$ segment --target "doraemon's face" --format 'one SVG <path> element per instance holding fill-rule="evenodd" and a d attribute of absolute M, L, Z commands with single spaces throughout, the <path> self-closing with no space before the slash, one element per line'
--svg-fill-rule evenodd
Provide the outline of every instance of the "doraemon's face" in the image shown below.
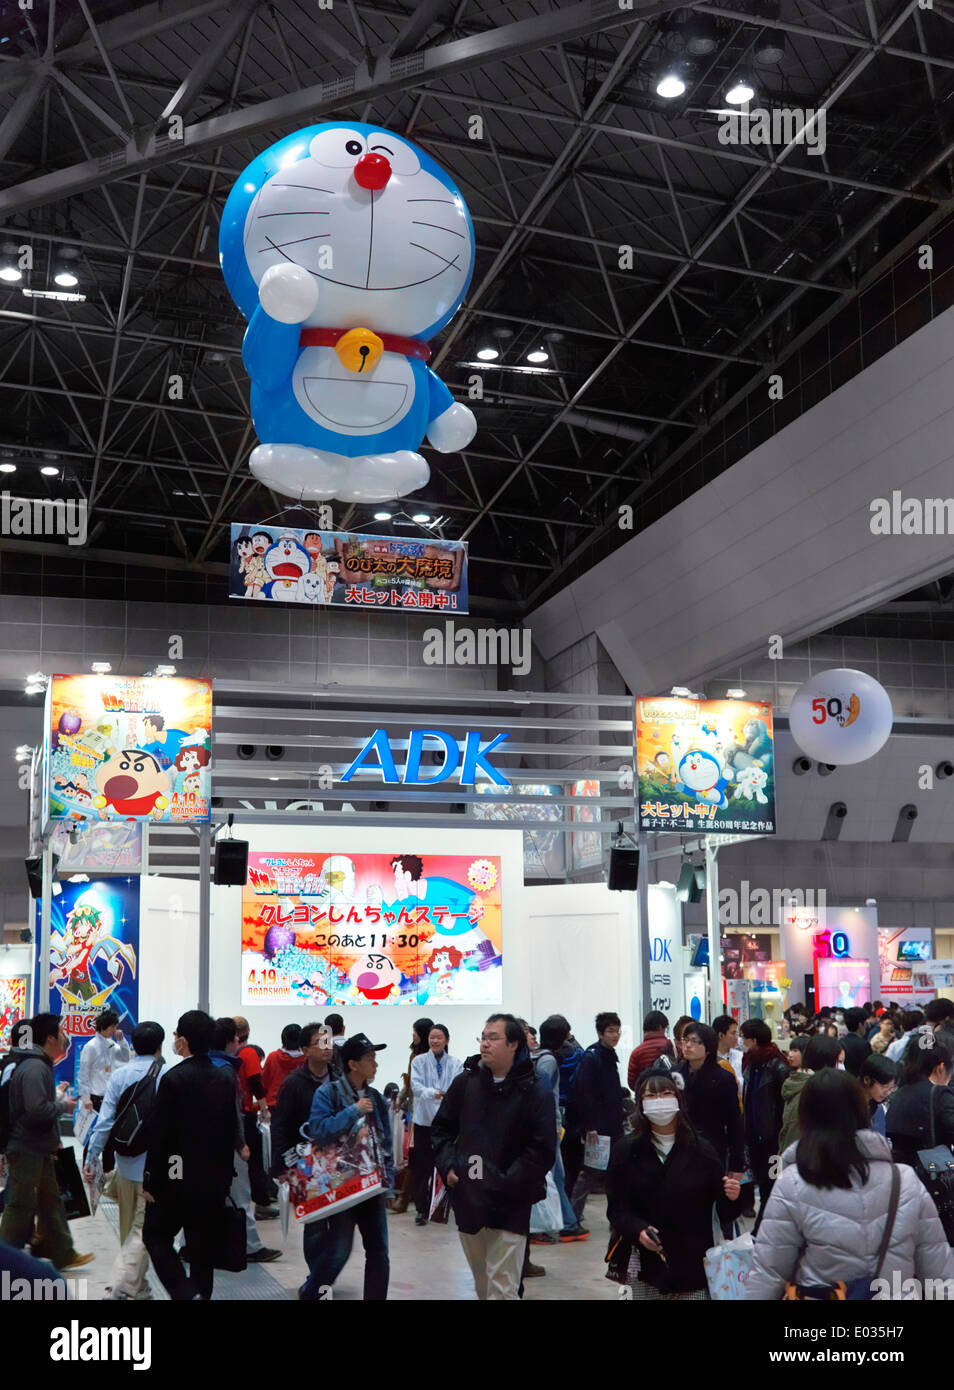
<path fill-rule="evenodd" d="M 704 791 L 714 786 L 721 776 L 721 771 L 718 761 L 704 750 L 692 749 L 682 758 L 679 765 L 680 780 L 693 791 Z"/>
<path fill-rule="evenodd" d="M 238 178 L 223 219 L 222 258 L 229 285 L 246 314 L 249 287 L 240 267 L 232 265 L 234 232 L 241 232 L 245 268 L 257 287 L 269 266 L 294 263 L 308 270 L 319 283 L 319 303 L 307 324 L 313 327 L 366 327 L 378 332 L 428 337 L 446 323 L 463 298 L 473 270 L 474 235 L 467 209 L 458 190 L 431 157 L 391 131 L 359 123 L 314 126 L 265 152 Z"/>
<path fill-rule="evenodd" d="M 310 571 L 311 559 L 304 547 L 294 537 L 282 537 L 268 549 L 265 555 L 265 567 L 271 578 L 295 581 Z"/>

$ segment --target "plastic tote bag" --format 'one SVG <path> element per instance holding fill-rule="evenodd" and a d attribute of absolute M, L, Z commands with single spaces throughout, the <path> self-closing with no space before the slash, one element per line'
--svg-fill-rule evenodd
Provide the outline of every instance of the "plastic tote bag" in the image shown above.
<path fill-rule="evenodd" d="M 586 1140 L 584 1154 L 584 1166 L 601 1171 L 606 1171 L 609 1165 L 611 1145 L 611 1140 L 610 1136 L 596 1135 Z"/>
<path fill-rule="evenodd" d="M 548 1172 L 546 1176 L 546 1197 L 531 1207 L 530 1232 L 534 1234 L 548 1234 L 562 1229 L 562 1210 L 559 1196 L 552 1173 Z"/>
<path fill-rule="evenodd" d="M 384 1164 L 380 1154 L 373 1125 L 362 1116 L 340 1140 L 321 1147 L 309 1141 L 298 1145 L 296 1162 L 286 1172 L 291 1212 L 297 1224 L 303 1224 L 328 1217 L 385 1191 Z"/>
<path fill-rule="evenodd" d="M 743 1301 L 745 1297 L 745 1280 L 752 1266 L 754 1241 L 751 1234 L 747 1233 L 728 1241 L 721 1240 L 721 1232 L 717 1237 L 717 1244 L 708 1250 L 704 1258 L 704 1265 L 710 1297 L 716 1301 Z M 717 1222 L 714 1229 L 718 1231 Z"/>

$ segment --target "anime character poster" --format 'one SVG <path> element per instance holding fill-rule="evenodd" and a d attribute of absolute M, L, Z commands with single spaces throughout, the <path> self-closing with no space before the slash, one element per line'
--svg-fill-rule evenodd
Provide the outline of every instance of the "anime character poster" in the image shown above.
<path fill-rule="evenodd" d="M 575 874 L 602 867 L 603 857 L 602 837 L 599 830 L 578 830 L 571 833 L 570 842 L 571 873 Z M 600 783 L 596 780 L 581 780 L 573 783 L 570 792 L 576 803 L 570 808 L 570 817 L 574 823 L 582 825 L 591 824 L 599 820 L 599 806 L 585 804 L 587 798 L 600 798 Z"/>
<path fill-rule="evenodd" d="M 500 1004 L 502 958 L 501 860 L 494 856 L 428 854 L 317 853 L 250 853 L 247 881 L 242 894 L 242 1004 L 376 1005 L 407 1006 L 443 1003 Z"/>
<path fill-rule="evenodd" d="M 95 1019 L 104 1008 L 112 1008 L 119 1016 L 119 1026 L 128 1040 L 138 1019 L 140 884 L 136 876 L 63 884 L 61 893 L 53 898 L 51 908 L 50 961 L 40 960 L 40 903 L 36 902 L 37 982 L 43 969 L 49 971 L 51 1012 L 62 1013 L 64 1031 L 71 1040 L 70 1052 L 56 1067 L 57 1079 L 75 1085 L 82 1047 L 95 1032 Z"/>
<path fill-rule="evenodd" d="M 11 1040 L 10 1036 L 13 1025 L 27 1015 L 27 976 L 0 976 L 0 1056 L 10 1050 Z"/>
<path fill-rule="evenodd" d="M 769 703 L 740 700 L 696 700 L 674 697 L 636 700 L 637 767 L 640 829 L 680 832 L 775 834 L 776 828 L 774 774 L 774 741 L 772 707 Z"/>
<path fill-rule="evenodd" d="M 50 750 L 47 775 L 50 819 L 80 822 L 177 821 L 207 821 L 210 817 L 211 785 L 212 681 L 182 678 L 53 675 L 47 736 Z"/>
<path fill-rule="evenodd" d="M 540 821 L 540 828 L 523 831 L 524 878 L 564 879 L 566 873 L 563 824 L 564 808 L 557 800 L 563 796 L 560 784 L 515 784 L 505 791 L 485 782 L 476 783 L 474 790 L 487 799 L 470 804 L 471 813 L 476 820 L 505 822 Z M 513 801 L 512 796 L 552 797 L 555 803 Z"/>
<path fill-rule="evenodd" d="M 288 1169 L 290 1201 L 296 1222 L 304 1224 L 333 1215 L 384 1191 L 385 1177 L 383 1160 L 378 1151 L 374 1129 L 362 1115 L 343 1136 L 332 1143 L 321 1147 L 306 1143 L 298 1144 L 296 1162 Z"/>
<path fill-rule="evenodd" d="M 256 526 L 231 524 L 230 597 L 322 606 L 427 610 L 468 613 L 467 542 L 425 537 L 420 539 L 376 536 L 269 525 Z"/>
<path fill-rule="evenodd" d="M 142 822 L 109 822 L 73 820 L 61 822 L 54 827 L 51 843 L 53 851 L 59 858 L 57 868 L 60 873 L 86 873 L 92 877 L 104 874 L 138 874 L 144 871 L 145 828 Z"/>

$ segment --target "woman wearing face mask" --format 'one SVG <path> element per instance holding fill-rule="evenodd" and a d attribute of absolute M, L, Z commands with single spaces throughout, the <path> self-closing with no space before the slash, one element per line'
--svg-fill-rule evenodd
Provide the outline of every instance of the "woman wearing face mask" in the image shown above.
<path fill-rule="evenodd" d="M 704 1255 L 713 1243 L 712 1204 L 717 1203 L 720 1221 L 730 1221 L 736 1213 L 740 1189 L 739 1181 L 723 1176 L 721 1162 L 712 1146 L 698 1135 L 689 1122 L 683 1099 L 682 1077 L 671 1071 L 653 1068 L 643 1074 L 638 1082 L 633 1132 L 621 1140 L 614 1149 L 607 1180 L 608 1215 L 617 1245 L 612 1257 L 622 1271 L 629 1270 L 631 1253 L 638 1252 L 639 1273 L 628 1279 L 637 1300 L 682 1299 L 707 1300 Z"/>
<path fill-rule="evenodd" d="M 808 1081 L 813 1074 L 826 1068 L 843 1069 L 844 1049 L 841 1042 L 822 1033 L 809 1040 L 802 1055 L 802 1068 L 783 1082 L 781 1093 L 784 1108 L 779 1143 L 780 1154 L 800 1137 L 799 1106 L 800 1097 Z"/>

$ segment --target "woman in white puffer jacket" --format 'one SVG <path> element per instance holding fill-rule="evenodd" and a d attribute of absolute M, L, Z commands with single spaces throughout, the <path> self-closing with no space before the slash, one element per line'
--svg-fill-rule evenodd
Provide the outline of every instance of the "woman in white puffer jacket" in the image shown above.
<path fill-rule="evenodd" d="M 954 1299 L 954 1259 L 932 1199 L 912 1168 L 894 1164 L 887 1141 L 868 1128 L 868 1109 L 860 1086 L 850 1074 L 829 1069 L 815 1074 L 805 1087 L 800 1100 L 801 1138 L 782 1154 L 783 1171 L 773 1187 L 754 1246 L 753 1267 L 746 1279 L 746 1301 L 780 1300 L 790 1282 L 809 1292 L 866 1276 L 874 1278 L 890 1204 L 893 1170 L 900 1175 L 899 1202 L 890 1241 L 875 1293 L 879 1299 L 924 1299 L 926 1280 L 951 1282 L 931 1285 L 928 1297 Z"/>

